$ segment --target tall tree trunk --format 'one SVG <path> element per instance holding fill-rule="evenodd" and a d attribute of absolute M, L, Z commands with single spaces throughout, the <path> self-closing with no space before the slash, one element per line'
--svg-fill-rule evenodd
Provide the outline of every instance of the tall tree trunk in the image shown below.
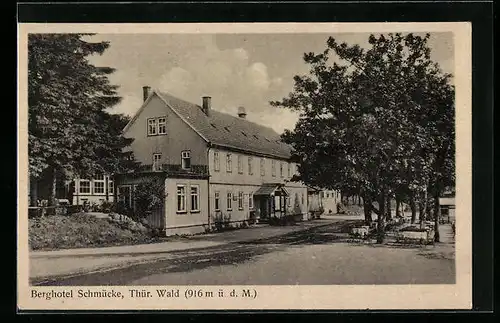
<path fill-rule="evenodd" d="M 416 207 L 415 194 L 416 193 L 412 192 L 410 194 L 410 201 L 411 217 L 411 223 L 414 224 L 416 220 Z"/>
<path fill-rule="evenodd" d="M 377 243 L 383 243 L 385 238 L 385 217 L 386 211 L 385 213 L 386 199 L 385 192 L 382 192 L 379 197 L 379 202 L 378 200 L 379 207 L 379 211 L 377 225 Z"/>
<path fill-rule="evenodd" d="M 425 221 L 427 217 L 426 217 L 428 210 L 427 212 L 428 206 L 428 193 L 427 189 L 425 189 L 422 195 L 422 199 L 420 203 L 419 217 L 421 225 L 423 226 Z"/>
<path fill-rule="evenodd" d="M 56 200 L 57 180 L 57 170 L 54 166 L 50 175 L 51 177 L 51 187 L 48 200 L 49 206 L 55 206 L 56 204 Z"/>
<path fill-rule="evenodd" d="M 109 202 L 109 176 L 105 176 L 105 198 L 106 202 Z"/>
<path fill-rule="evenodd" d="M 386 201 L 386 218 L 387 220 L 391 220 L 392 219 L 391 208 L 391 197 L 389 196 L 387 196 Z"/>
<path fill-rule="evenodd" d="M 434 240 L 436 242 L 440 242 L 439 224 L 439 220 L 441 215 L 439 201 L 439 190 L 436 190 L 436 192 L 434 196 L 434 229 L 435 233 Z"/>
<path fill-rule="evenodd" d="M 36 178 L 32 177 L 30 177 L 30 183 L 29 181 L 30 191 L 30 206 L 34 206 L 35 207 L 39 205 L 37 205 L 38 195 L 38 181 Z"/>
<path fill-rule="evenodd" d="M 395 196 L 396 204 L 396 213 L 395 211 L 396 218 L 401 217 L 401 209 L 400 211 L 401 205 L 401 200 L 399 196 L 397 195 Z"/>
<path fill-rule="evenodd" d="M 364 216 L 366 225 L 370 225 L 372 221 L 372 202 L 370 197 L 366 195 L 365 194 L 363 198 Z"/>

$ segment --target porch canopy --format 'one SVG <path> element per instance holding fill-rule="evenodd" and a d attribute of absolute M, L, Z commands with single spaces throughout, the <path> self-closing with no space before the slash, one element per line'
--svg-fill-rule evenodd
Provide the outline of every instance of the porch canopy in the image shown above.
<path fill-rule="evenodd" d="M 289 196 L 288 192 L 285 188 L 283 184 L 277 183 L 264 183 L 255 193 L 254 191 L 254 196 L 269 196 L 273 195 L 278 196 Z"/>

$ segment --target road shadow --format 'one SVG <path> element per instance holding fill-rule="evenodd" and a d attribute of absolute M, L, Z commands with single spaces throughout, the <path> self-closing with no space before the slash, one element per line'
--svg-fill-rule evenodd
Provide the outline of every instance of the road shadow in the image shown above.
<path fill-rule="evenodd" d="M 353 241 L 349 234 L 353 228 L 364 224 L 362 220 L 357 221 L 347 220 L 346 221 L 338 222 L 333 225 L 324 226 L 311 228 L 306 230 L 295 232 L 273 237 L 254 240 L 237 242 L 238 244 L 249 245 L 311 245 L 332 243 L 349 242 Z"/>

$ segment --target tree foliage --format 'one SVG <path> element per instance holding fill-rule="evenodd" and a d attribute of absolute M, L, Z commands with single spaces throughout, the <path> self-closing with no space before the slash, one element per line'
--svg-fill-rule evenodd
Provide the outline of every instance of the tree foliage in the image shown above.
<path fill-rule="evenodd" d="M 384 207 L 386 199 L 396 194 L 400 196 L 413 196 L 430 188 L 434 196 L 439 195 L 445 185 L 454 185 L 454 88 L 450 81 L 452 76 L 442 72 L 438 64 L 432 61 L 428 44 L 429 34 L 423 37 L 410 34 L 369 35 L 367 48 L 337 42 L 332 36 L 327 39 L 327 48 L 321 53 L 304 53 L 304 62 L 310 66 L 309 75 L 294 76 L 295 86 L 289 96 L 270 104 L 300 112 L 300 117 L 293 131 L 286 131 L 283 136 L 284 141 L 292 145 L 296 156 L 301 160 L 300 179 L 310 185 L 358 193 L 370 201 L 377 201 L 380 209 L 371 208 L 379 215 L 379 240 L 383 241 Z"/>
<path fill-rule="evenodd" d="M 114 72 L 114 68 L 93 66 L 89 60 L 90 55 L 101 55 L 109 46 L 109 42 L 92 42 L 84 40 L 92 35 L 84 34 L 30 34 L 28 40 L 28 95 L 29 167 L 30 177 L 38 179 L 42 173 L 61 174 L 68 176 L 91 176 L 95 174 L 112 173 L 126 170 L 131 164 L 122 158 L 122 149 L 131 143 L 130 139 L 123 138 L 120 132 L 128 121 L 127 116 L 110 114 L 109 109 L 119 103 L 121 98 L 117 94 L 117 86 L 110 84 L 108 76 Z"/>

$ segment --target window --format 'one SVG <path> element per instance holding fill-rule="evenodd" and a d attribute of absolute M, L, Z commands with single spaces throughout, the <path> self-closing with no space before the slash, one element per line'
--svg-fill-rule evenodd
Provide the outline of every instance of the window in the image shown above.
<path fill-rule="evenodd" d="M 280 163 L 280 177 L 283 178 L 284 176 L 284 165 L 281 161 Z"/>
<path fill-rule="evenodd" d="M 105 192 L 105 185 L 104 181 L 100 181 L 94 180 L 94 194 L 104 194 Z"/>
<path fill-rule="evenodd" d="M 93 188 L 94 194 L 105 194 L 105 179 L 104 175 L 96 175 L 94 179 L 94 183 Z"/>
<path fill-rule="evenodd" d="M 253 209 L 254 205 L 253 207 L 253 192 L 252 192 L 250 193 L 249 194 L 249 202 L 248 200 L 249 209 Z"/>
<path fill-rule="evenodd" d="M 157 135 L 157 119 L 148 119 L 148 135 L 152 136 L 153 135 Z"/>
<path fill-rule="evenodd" d="M 227 195 L 227 210 L 230 211 L 232 210 L 232 199 L 233 197 L 232 192 L 228 192 Z"/>
<path fill-rule="evenodd" d="M 237 161 L 238 173 L 241 174 L 243 173 L 243 171 L 242 156 L 240 155 L 237 156 Z"/>
<path fill-rule="evenodd" d="M 114 185 L 112 180 L 109 180 L 108 183 L 108 194 L 112 195 L 113 193 L 114 195 Z"/>
<path fill-rule="evenodd" d="M 148 131 L 147 129 L 148 136 L 161 135 L 167 134 L 166 133 L 166 117 L 159 117 L 157 118 L 151 118 L 147 120 L 148 126 Z"/>
<path fill-rule="evenodd" d="M 329 192 L 328 194 L 327 192 L 326 197 L 329 198 L 330 196 Z"/>
<path fill-rule="evenodd" d="M 79 192 L 82 194 L 90 194 L 91 190 L 90 189 L 90 182 L 89 180 L 81 179 L 80 181 L 80 185 Z"/>
<path fill-rule="evenodd" d="M 162 155 L 159 153 L 155 153 L 154 155 L 153 153 L 153 158 L 152 171 L 159 171 L 161 169 L 161 165 L 160 163 Z"/>
<path fill-rule="evenodd" d="M 244 206 L 243 208 L 243 192 L 239 191 L 241 192 L 238 192 L 238 208 L 239 210 L 243 210 Z"/>
<path fill-rule="evenodd" d="M 248 157 L 248 173 L 249 175 L 253 175 L 253 166 L 252 168 L 253 161 L 252 157 Z"/>
<path fill-rule="evenodd" d="M 200 211 L 199 206 L 199 186 L 197 185 L 192 185 L 191 188 L 191 212 L 198 212 Z"/>
<path fill-rule="evenodd" d="M 264 158 L 261 158 L 260 161 L 260 172 L 261 176 L 265 176 L 265 162 Z"/>
<path fill-rule="evenodd" d="M 275 177 L 276 175 L 276 164 L 275 160 L 272 160 L 272 176 Z"/>
<path fill-rule="evenodd" d="M 286 197 L 287 202 L 287 206 L 290 207 L 291 205 L 291 197 Z"/>
<path fill-rule="evenodd" d="M 228 172 L 232 172 L 232 155 L 228 153 L 226 156 L 226 171 Z"/>
<path fill-rule="evenodd" d="M 288 163 L 288 169 L 287 170 L 288 174 L 288 178 L 292 177 L 291 176 L 291 165 L 292 164 Z"/>
<path fill-rule="evenodd" d="M 191 163 L 190 151 L 182 151 L 181 154 L 181 158 L 182 168 L 185 169 L 189 169 L 191 165 L 190 161 Z"/>
<path fill-rule="evenodd" d="M 185 186 L 183 185 L 177 185 L 177 212 L 186 212 L 186 197 Z"/>
<path fill-rule="evenodd" d="M 215 193 L 215 201 L 214 206 L 216 211 L 219 211 L 220 209 L 220 193 L 221 192 L 217 191 Z"/>
<path fill-rule="evenodd" d="M 302 192 L 301 199 L 301 203 L 303 206 L 304 202 L 304 195 Z"/>
<path fill-rule="evenodd" d="M 215 151 L 214 154 L 214 169 L 215 171 L 219 171 L 220 169 L 220 161 L 219 152 Z"/>
<path fill-rule="evenodd" d="M 161 135 L 166 134 L 166 118 L 164 117 L 160 117 L 162 118 L 158 118 L 158 134 Z"/>
<path fill-rule="evenodd" d="M 321 198 L 324 198 L 325 197 L 325 193 L 323 192 L 321 192 Z"/>

